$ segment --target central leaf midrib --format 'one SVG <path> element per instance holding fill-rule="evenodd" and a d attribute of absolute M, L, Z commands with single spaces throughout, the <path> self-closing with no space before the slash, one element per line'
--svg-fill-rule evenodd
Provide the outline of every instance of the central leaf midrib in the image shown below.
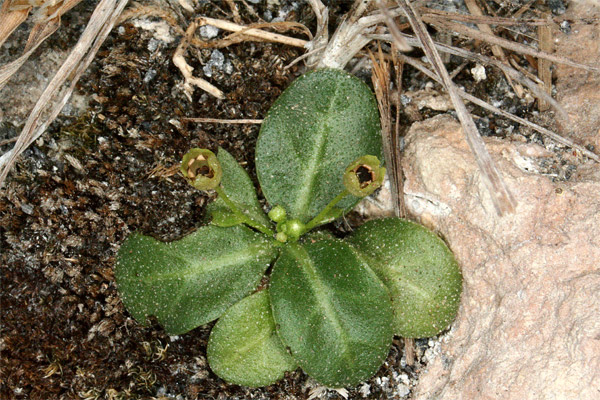
<path fill-rule="evenodd" d="M 323 159 L 323 154 L 327 140 L 326 118 L 324 118 L 319 125 L 317 139 L 311 153 L 311 157 L 307 166 L 301 184 L 300 183 L 295 205 L 295 215 L 299 218 L 305 218 L 310 217 L 308 214 L 308 207 L 316 177 L 316 171 L 319 164 L 319 160 Z M 340 86 L 336 85 L 334 93 L 330 98 L 330 100 L 323 115 L 328 116 L 337 96 Z"/>
<path fill-rule="evenodd" d="M 187 267 L 185 270 L 173 271 L 154 274 L 147 278 L 148 282 L 179 279 L 191 280 L 198 275 L 231 266 L 235 266 L 255 258 L 268 250 L 270 246 L 266 243 L 258 243 L 249 246 L 239 251 L 220 256 L 209 261 L 203 260 L 203 262 L 191 262 L 186 258 L 175 252 L 166 251 L 167 254 L 184 263 Z"/>
<path fill-rule="evenodd" d="M 245 359 L 250 351 L 261 346 L 263 346 L 272 335 L 273 333 L 273 327 L 267 326 L 269 327 L 262 327 L 258 333 L 254 335 L 252 339 L 245 338 L 245 344 L 237 344 L 234 350 L 231 357 L 233 361 L 239 362 Z"/>
<path fill-rule="evenodd" d="M 378 270 L 395 278 L 390 284 L 396 288 L 400 287 L 408 290 L 424 299 L 433 300 L 433 293 L 429 292 L 416 284 L 404 275 L 398 272 L 390 265 L 393 263 L 373 256 L 370 256 L 364 253 L 360 252 L 355 248 L 356 251 L 360 253 L 362 257 L 366 260 L 367 265 L 375 267 L 373 271 L 377 273 Z M 414 267 L 421 267 L 416 264 L 402 264 L 402 266 L 407 268 Z M 381 276 L 377 274 L 384 284 L 387 282 L 386 276 Z"/>
<path fill-rule="evenodd" d="M 328 296 L 324 295 L 328 290 L 314 265 L 313 261 L 304 248 L 301 255 L 297 249 L 291 249 L 296 254 L 298 259 L 302 260 L 302 264 L 306 266 L 302 269 L 305 273 L 309 281 L 313 283 L 310 287 L 322 310 L 328 321 L 330 321 L 337 333 L 343 348 L 344 359 L 350 355 L 349 346 L 350 340 L 343 327 L 343 323 L 339 318 L 336 312 L 333 304 Z"/>

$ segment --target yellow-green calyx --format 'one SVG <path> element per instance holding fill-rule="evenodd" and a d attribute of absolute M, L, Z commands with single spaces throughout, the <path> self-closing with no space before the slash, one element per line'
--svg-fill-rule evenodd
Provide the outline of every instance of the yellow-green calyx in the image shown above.
<path fill-rule="evenodd" d="M 380 165 L 379 159 L 375 156 L 369 155 L 365 155 L 350 164 L 346 169 L 343 178 L 343 183 L 347 191 L 351 194 L 358 197 L 364 197 L 372 193 L 382 185 L 384 178 L 386 169 Z"/>
<path fill-rule="evenodd" d="M 278 232 L 276 235 L 276 240 L 278 240 L 280 242 L 284 243 L 286 242 L 288 238 L 286 234 L 287 233 L 282 232 Z"/>
<path fill-rule="evenodd" d="M 285 232 L 288 236 L 296 239 L 299 238 L 302 233 L 304 233 L 305 225 L 299 220 L 297 219 L 287 220 L 285 227 Z"/>
<path fill-rule="evenodd" d="M 219 186 L 222 176 L 222 169 L 216 155 L 211 151 L 207 149 L 194 148 L 184 155 L 181 165 L 181 172 L 191 185 L 200 190 L 212 190 Z"/>
<path fill-rule="evenodd" d="M 271 220 L 277 223 L 285 221 L 286 217 L 286 212 L 285 210 L 282 206 L 278 205 L 274 207 L 269 211 L 268 216 Z"/>

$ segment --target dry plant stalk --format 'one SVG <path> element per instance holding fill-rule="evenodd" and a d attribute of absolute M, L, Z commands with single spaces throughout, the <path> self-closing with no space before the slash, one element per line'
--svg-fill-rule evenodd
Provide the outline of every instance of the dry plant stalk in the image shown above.
<path fill-rule="evenodd" d="M 405 13 L 415 33 L 421 42 L 426 55 L 430 61 L 436 73 L 441 79 L 451 99 L 463 128 L 466 139 L 481 171 L 483 180 L 491 195 L 492 201 L 497 212 L 501 215 L 513 212 L 516 206 L 516 202 L 502 178 L 489 154 L 472 118 L 461 99 L 458 90 L 450 78 L 438 52 L 422 21 L 408 0 L 398 0 L 399 5 Z M 394 24 L 393 20 L 387 22 L 388 26 Z"/>
<path fill-rule="evenodd" d="M 587 157 L 595 161 L 600 162 L 600 156 L 588 150 L 584 147 L 575 143 L 571 140 L 561 136 L 549 130 L 529 121 L 500 109 L 460 89 L 459 93 L 462 98 L 478 106 L 528 127 L 564 145 L 577 150 Z M 402 61 L 412 66 L 440 84 L 442 83 L 441 79 L 432 71 L 423 65 L 420 61 L 402 54 L 395 55 Z"/>
<path fill-rule="evenodd" d="M 465 3 L 472 15 L 479 16 L 483 16 L 483 13 L 477 4 L 476 0 L 465 0 Z M 510 76 L 505 73 L 505 76 L 509 84 L 513 89 L 518 97 L 521 98 L 524 96 L 524 91 L 522 87 L 517 83 L 513 82 Z M 500 46 L 496 45 L 492 45 L 491 48 L 493 55 L 500 60 L 506 63 L 507 62 L 507 58 L 503 50 Z M 481 31 L 491 35 L 493 35 L 493 32 L 489 24 L 480 23 L 476 25 Z"/>
<path fill-rule="evenodd" d="M 315 68 L 334 68 L 343 69 L 352 58 L 371 41 L 368 37 L 368 34 L 374 33 L 379 25 L 385 21 L 386 16 L 381 13 L 363 16 L 371 4 L 371 0 L 355 0 L 352 8 L 339 25 L 326 46 L 318 56 L 318 61 Z M 396 46 L 403 51 L 410 51 L 412 48 L 401 39 L 397 41 Z"/>
<path fill-rule="evenodd" d="M 5 0 L 0 9 L 0 20 L 3 22 L 0 26 L 0 48 L 10 35 L 20 24 L 26 20 L 32 8 L 32 5 L 25 4 L 17 6 L 17 1 Z"/>
<path fill-rule="evenodd" d="M 483 40 L 493 45 L 498 45 L 506 49 L 514 51 L 518 53 L 540 58 L 559 64 L 563 64 L 574 67 L 586 70 L 586 71 L 600 73 L 600 68 L 586 65 L 574 62 L 564 57 L 557 56 L 543 51 L 536 50 L 528 46 L 517 43 L 491 35 L 485 33 L 466 26 L 461 24 L 427 17 L 422 20 L 441 29 L 443 29 L 466 36 L 473 39 Z"/>
<path fill-rule="evenodd" d="M 187 122 L 206 123 L 212 123 L 233 124 L 262 124 L 263 120 L 261 119 L 228 119 L 206 118 L 181 118 L 181 121 Z"/>
<path fill-rule="evenodd" d="M 550 95 L 552 91 L 552 81 L 551 62 L 541 58 L 538 61 L 538 75 L 544 84 L 542 86 L 546 93 Z M 540 50 L 549 53 L 553 51 L 552 30 L 550 26 L 546 25 L 540 25 L 538 29 L 539 46 Z M 541 111 L 545 111 L 551 106 L 540 97 L 538 100 L 538 109 Z"/>
<path fill-rule="evenodd" d="M 189 100 L 192 101 L 193 86 L 195 86 L 220 99 L 224 98 L 224 93 L 214 85 L 203 79 L 193 75 L 193 67 L 190 66 L 185 59 L 185 54 L 189 46 L 193 44 L 198 47 L 224 47 L 234 43 L 238 43 L 244 41 L 265 41 L 276 42 L 298 47 L 304 47 L 308 41 L 290 37 L 276 33 L 262 30 L 255 27 L 247 27 L 224 20 L 205 17 L 198 17 L 189 25 L 182 40 L 175 51 L 173 58 L 173 62 L 180 70 L 184 78 L 184 91 Z M 210 25 L 226 31 L 233 32 L 237 36 L 225 38 L 223 43 L 207 43 L 196 38 L 195 35 L 196 30 L 205 25 Z M 282 23 L 275 23 L 273 24 L 260 24 L 261 27 L 268 27 L 272 26 L 279 27 L 297 28 L 300 24 Z"/>
<path fill-rule="evenodd" d="M 39 7 L 34 16 L 35 23 L 30 33 L 22 55 L 15 60 L 5 65 L 0 68 L 0 90 L 4 87 L 9 80 L 27 60 L 30 56 L 39 46 L 46 39 L 57 30 L 60 25 L 60 19 L 62 15 L 78 4 L 81 0 L 54 1 L 49 0 L 6 0 L 0 11 L 0 19 L 3 23 L 0 26 L 0 47 L 8 37 L 20 23 L 24 22 L 33 6 Z"/>
<path fill-rule="evenodd" d="M 423 19 L 428 20 L 432 18 L 445 19 L 459 22 L 463 22 L 475 24 L 484 24 L 502 26 L 511 26 L 524 25 L 533 26 L 546 25 L 553 22 L 550 19 L 530 18 L 519 19 L 516 15 L 512 18 L 485 16 L 484 15 L 478 16 L 434 9 L 426 7 L 419 7 L 419 12 Z"/>
<path fill-rule="evenodd" d="M 395 216 L 400 217 L 406 217 L 406 208 L 404 203 L 403 188 L 403 175 L 401 167 L 401 154 L 397 145 L 397 136 L 398 132 L 393 129 L 392 125 L 391 104 L 394 102 L 391 100 L 390 85 L 391 74 L 389 62 L 386 61 L 381 49 L 379 46 L 377 57 L 369 51 L 369 56 L 372 63 L 372 80 L 380 114 L 382 140 L 385 160 L 392 198 L 392 203 Z"/>
<path fill-rule="evenodd" d="M 4 154 L 0 158 L 0 187 L 2 186 L 12 166 L 16 161 L 19 155 L 41 135 L 60 112 L 68 100 L 79 78 L 91 62 L 99 48 L 111 30 L 115 22 L 129 0 L 101 0 L 94 11 L 85 30 L 78 42 L 37 101 L 22 130 L 13 149 Z"/>
<path fill-rule="evenodd" d="M 566 124 L 568 121 L 568 115 L 564 109 L 546 92 L 539 85 L 540 81 L 534 76 L 531 77 L 536 80 L 535 82 L 530 79 L 523 73 L 509 66 L 494 58 L 488 57 L 481 54 L 474 53 L 464 49 L 436 42 L 434 42 L 436 49 L 442 52 L 455 55 L 485 65 L 493 66 L 499 69 L 505 74 L 509 76 L 514 80 L 529 88 L 538 98 L 542 99 L 552 106 L 559 116 Z M 405 40 L 411 45 L 415 47 L 422 47 L 421 43 L 415 38 L 409 35 L 402 34 Z M 370 35 L 374 39 L 388 41 L 392 42 L 392 35 Z"/>

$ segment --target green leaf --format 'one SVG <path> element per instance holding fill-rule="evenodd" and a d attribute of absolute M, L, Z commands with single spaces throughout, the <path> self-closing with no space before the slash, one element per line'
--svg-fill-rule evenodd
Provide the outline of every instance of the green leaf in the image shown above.
<path fill-rule="evenodd" d="M 221 317 L 212 330 L 208 343 L 207 356 L 210 367 L 218 376 L 230 383 L 253 387 L 258 387 L 270 385 L 281 379 L 286 371 L 291 371 L 297 368 L 297 364 L 284 347 L 276 331 L 269 299 L 268 290 L 264 290 L 247 297 L 234 305 Z"/>
<path fill-rule="evenodd" d="M 395 313 L 395 333 L 400 336 L 417 338 L 433 336 L 444 330 L 454 320 L 459 306 L 462 284 L 462 275 L 452 253 L 440 238 L 422 226 L 409 221 L 397 218 L 386 218 L 367 222 L 356 230 L 347 240 L 361 253 L 368 264 L 374 270 L 390 291 Z"/>
<path fill-rule="evenodd" d="M 303 370 L 322 384 L 329 387 L 353 386 L 372 376 L 379 368 L 388 354 L 393 334 L 393 314 L 387 289 L 372 271 L 356 257 L 354 250 L 343 241 L 317 238 L 302 244 L 286 244 L 280 257 L 276 262 L 272 273 L 270 293 L 274 317 L 282 340 L 289 348 Z"/>
<path fill-rule="evenodd" d="M 223 176 L 221 182 L 223 189 L 231 201 L 237 205 L 241 212 L 253 220 L 260 223 L 266 227 L 270 226 L 271 222 L 263 211 L 256 194 L 256 190 L 250 178 L 247 173 L 238 163 L 232 155 L 220 147 L 217 156 L 223 171 Z M 223 199 L 218 198 L 207 206 L 207 212 L 212 218 L 212 223 L 218 226 L 228 227 L 241 224 L 243 221 L 231 211 Z"/>
<path fill-rule="evenodd" d="M 148 316 L 154 315 L 170 335 L 184 333 L 219 317 L 227 308 L 253 291 L 257 286 L 267 268 L 277 254 L 275 243 L 262 235 L 242 226 L 227 228 L 208 226 L 202 228 L 178 241 L 164 243 L 137 233 L 131 235 L 119 249 L 115 276 L 124 304 L 133 317 L 144 324 Z"/>
<path fill-rule="evenodd" d="M 352 161 L 366 154 L 371 154 L 381 158 L 380 124 L 376 101 L 369 88 L 357 78 L 340 70 L 322 69 L 305 74 L 294 81 L 273 104 L 262 124 L 256 148 L 256 163 L 257 173 L 264 195 L 270 204 L 282 205 L 288 213 L 288 218 L 296 218 L 306 223 L 315 216 L 333 199 L 344 190 L 342 179 L 345 169 Z M 357 203 L 360 199 L 349 196 L 338 205 L 342 209 L 347 209 Z"/>

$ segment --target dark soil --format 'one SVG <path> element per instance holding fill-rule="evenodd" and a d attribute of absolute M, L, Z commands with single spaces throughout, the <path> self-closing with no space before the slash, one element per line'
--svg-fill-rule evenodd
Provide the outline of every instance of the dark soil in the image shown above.
<path fill-rule="evenodd" d="M 132 22 L 125 22 L 114 30 L 79 85 L 77 92 L 91 99 L 87 110 L 73 117 L 61 116 L 42 139 L 29 148 L 11 173 L 0 198 L 1 257 L 0 399 L 119 399 L 160 398 L 193 399 L 306 399 L 314 383 L 299 370 L 289 374 L 279 383 L 262 389 L 251 389 L 227 384 L 212 373 L 206 364 L 206 345 L 211 326 L 204 326 L 177 337 L 170 337 L 156 324 L 146 327 L 131 319 L 119 298 L 113 274 L 116 250 L 131 231 L 139 231 L 166 241 L 178 238 L 202 225 L 207 195 L 192 188 L 176 172 L 181 157 L 190 147 L 225 148 L 252 174 L 254 149 L 259 125 L 171 123 L 183 117 L 262 118 L 274 100 L 302 70 L 301 64 L 284 69 L 303 50 L 270 43 L 241 43 L 220 50 L 233 67 L 231 74 L 215 68 L 209 80 L 226 93 L 226 100 L 217 100 L 196 89 L 191 103 L 180 89 L 182 77 L 170 60 L 179 40 L 169 43 L 155 40 L 150 32 L 135 27 Z M 369 395 L 363 385 L 349 391 L 350 398 L 398 398 L 393 389 L 402 374 L 414 380 L 423 364 L 421 359 L 426 341 L 417 344 L 417 364 L 407 368 L 399 340 L 376 376 L 368 381 Z M 287 18 L 314 27 L 312 14 L 305 4 L 289 13 Z M 63 38 L 81 30 L 73 20 L 67 28 L 49 40 L 45 48 L 64 45 Z M 197 14 L 225 18 L 226 4 L 220 3 L 221 8 L 204 3 Z M 20 129 L 5 122 L 0 132 L 0 140 L 14 136 Z M 342 1 L 331 8 L 332 24 L 349 8 Z M 484 126 L 508 125 L 489 115 Z M 406 85 L 414 88 L 419 75 L 407 75 Z M 210 59 L 212 50 L 201 50 L 197 56 L 204 61 Z M 190 61 L 198 75 L 202 75 L 201 61 Z M 242 12 L 243 21 L 256 21 L 252 15 Z M 486 84 L 502 85 L 500 77 L 495 77 Z M 263 5 L 255 7 L 261 17 L 266 12 Z M 327 398 L 342 398 L 339 394 L 330 391 Z M 191 20 L 180 16 L 183 28 Z"/>

